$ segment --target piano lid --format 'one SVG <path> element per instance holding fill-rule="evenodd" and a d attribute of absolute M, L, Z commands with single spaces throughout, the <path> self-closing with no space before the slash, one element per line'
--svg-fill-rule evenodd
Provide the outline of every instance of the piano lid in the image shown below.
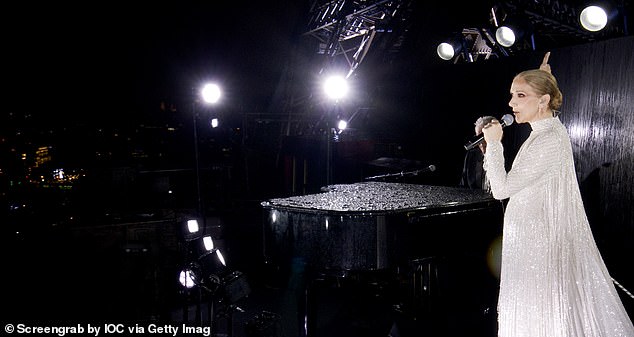
<path fill-rule="evenodd" d="M 430 209 L 439 209 L 467 206 L 483 203 L 487 204 L 495 201 L 489 193 L 481 190 L 474 190 L 456 187 L 380 182 L 360 182 L 352 184 L 329 185 L 323 188 L 323 193 L 271 199 L 260 204 L 264 207 L 285 209 L 299 211 L 309 211 L 331 213 L 388 213 Z"/>

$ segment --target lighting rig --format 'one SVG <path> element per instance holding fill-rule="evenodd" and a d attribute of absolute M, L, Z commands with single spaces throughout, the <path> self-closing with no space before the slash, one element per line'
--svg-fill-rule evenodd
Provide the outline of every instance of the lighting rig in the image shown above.
<path fill-rule="evenodd" d="M 582 6 L 561 0 L 511 0 L 497 2 L 490 9 L 489 26 L 464 29 L 437 45 L 437 54 L 441 59 L 455 62 L 473 62 L 479 59 L 497 58 L 512 55 L 527 50 L 546 49 L 595 41 L 615 37 L 628 35 L 626 12 L 623 1 L 587 1 Z"/>
<path fill-rule="evenodd" d="M 318 42 L 318 53 L 326 55 L 332 58 L 341 56 L 346 62 L 349 68 L 347 78 L 353 73 L 364 59 L 373 44 L 382 37 L 388 37 L 381 42 L 393 51 L 400 46 L 407 30 L 408 18 L 412 10 L 412 0 L 333 0 L 331 1 L 314 1 L 311 8 L 308 29 L 303 35 L 315 37 Z"/>
<path fill-rule="evenodd" d="M 196 313 L 195 322 L 201 326 L 206 322 L 203 316 L 203 304 L 207 305 L 206 311 L 207 322 L 210 326 L 212 333 L 216 328 L 218 320 L 223 318 L 227 320 L 228 337 L 232 336 L 232 316 L 235 311 L 243 311 L 238 305 L 239 301 L 247 297 L 250 293 L 250 288 L 243 272 L 231 270 L 228 266 L 225 258 L 220 249 L 209 234 L 204 234 L 205 230 L 201 230 L 197 219 L 188 219 L 183 226 L 182 234 L 184 253 L 184 262 L 178 276 L 178 280 L 182 287 L 183 303 L 183 321 L 188 323 L 190 304 L 195 301 Z"/>

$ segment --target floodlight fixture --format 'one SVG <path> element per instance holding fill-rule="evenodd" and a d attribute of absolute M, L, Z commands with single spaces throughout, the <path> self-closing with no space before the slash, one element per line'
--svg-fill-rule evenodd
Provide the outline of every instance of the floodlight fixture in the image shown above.
<path fill-rule="evenodd" d="M 226 261 L 219 248 L 215 248 L 201 255 L 196 262 L 200 267 L 202 278 L 204 280 L 208 280 L 206 279 L 221 277 L 229 271 Z"/>
<path fill-rule="evenodd" d="M 508 48 L 515 44 L 516 40 L 516 36 L 515 32 L 511 27 L 507 26 L 501 26 L 496 29 L 495 36 L 497 42 L 501 45 Z"/>
<path fill-rule="evenodd" d="M 210 122 L 211 127 L 213 128 L 217 128 L 219 125 L 219 119 L 217 118 L 212 118 Z"/>
<path fill-rule="evenodd" d="M 342 131 L 346 129 L 348 125 L 348 123 L 347 121 L 343 119 L 338 121 L 337 128 L 340 130 L 338 131 Z"/>
<path fill-rule="evenodd" d="M 451 60 L 455 55 L 458 51 L 460 47 L 456 44 L 448 42 L 441 42 L 437 47 L 437 53 L 440 58 L 444 60 Z"/>
<path fill-rule="evenodd" d="M 326 79 L 324 83 L 324 88 L 323 86 L 325 92 L 328 97 L 334 100 L 338 100 L 346 96 L 349 90 L 349 88 L 345 77 L 340 75 L 332 75 Z"/>
<path fill-rule="evenodd" d="M 204 226 L 205 220 L 200 181 L 200 170 L 198 144 L 199 143 L 198 134 L 198 116 L 199 114 L 196 108 L 197 103 L 199 102 L 198 98 L 195 98 L 192 105 L 193 130 L 194 142 L 195 168 L 195 174 L 197 193 L 197 210 L 198 214 L 202 219 Z M 209 104 L 215 104 L 220 100 L 221 94 L 220 87 L 214 83 L 210 83 L 203 86 L 202 90 L 200 92 L 203 102 Z"/>
<path fill-rule="evenodd" d="M 199 240 L 202 236 L 201 227 L 197 218 L 193 217 L 182 223 L 181 228 L 182 237 L 186 242 L 190 242 L 195 240 Z"/>
<path fill-rule="evenodd" d="M 216 252 L 217 257 L 220 263 L 225 267 L 227 266 L 226 261 L 223 255 L 219 249 L 217 249 Z"/>
<path fill-rule="evenodd" d="M 197 261 L 201 260 L 207 255 L 215 253 L 216 247 L 211 236 L 206 235 L 204 236 L 199 236 L 188 240 L 188 253 L 191 258 Z"/>
<path fill-rule="evenodd" d="M 218 85 L 214 83 L 210 83 L 205 85 L 202 90 L 201 93 L 204 102 L 208 103 L 213 104 L 217 103 L 220 99 L 221 95 L 221 91 L 219 86 Z"/>
<path fill-rule="evenodd" d="M 198 269 L 192 264 L 181 271 L 179 275 L 179 281 L 182 286 L 188 289 L 190 289 L 199 284 L 200 280 L 200 273 Z"/>
<path fill-rule="evenodd" d="M 437 46 L 436 51 L 439 57 L 444 60 L 448 61 L 453 59 L 457 57 L 460 53 L 468 53 L 464 34 L 462 33 L 454 33 L 451 35 Z"/>
<path fill-rule="evenodd" d="M 195 219 L 191 219 L 187 221 L 187 228 L 189 233 L 192 234 L 198 233 L 199 229 L 199 225 L 197 220 Z"/>
<path fill-rule="evenodd" d="M 596 32 L 602 30 L 607 24 L 608 20 L 608 16 L 607 11 L 603 8 L 599 6 L 592 5 L 584 8 L 579 15 L 579 19 L 582 26 L 585 29 L 592 32 Z"/>
<path fill-rule="evenodd" d="M 203 238 L 203 242 L 205 250 L 208 251 L 212 251 L 214 248 L 214 244 L 213 240 L 211 236 L 204 236 Z"/>
<path fill-rule="evenodd" d="M 189 289 L 199 285 L 203 286 L 215 283 L 217 279 L 229 272 L 224 256 L 218 248 L 213 248 L 204 253 L 181 270 L 179 274 L 179 281 L 182 286 Z"/>

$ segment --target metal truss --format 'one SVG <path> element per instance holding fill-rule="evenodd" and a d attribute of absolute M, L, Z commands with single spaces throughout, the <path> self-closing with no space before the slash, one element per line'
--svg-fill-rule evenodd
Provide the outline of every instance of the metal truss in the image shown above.
<path fill-rule="evenodd" d="M 314 37 L 319 43 L 318 53 L 326 55 L 332 58 L 341 56 L 346 59 L 349 69 L 348 77 L 361 64 L 379 33 L 400 31 L 398 25 L 406 22 L 406 15 L 410 12 L 409 0 L 332 0 L 330 1 L 315 1 L 312 6 L 308 27 L 308 31 L 303 34 Z"/>
<path fill-rule="evenodd" d="M 519 45 L 514 49 L 525 49 L 530 48 L 535 49 L 535 43 L 541 48 L 558 47 L 601 40 L 608 38 L 627 35 L 627 31 L 624 6 L 622 3 L 612 9 L 618 11 L 619 15 L 613 18 L 609 24 L 600 32 L 591 32 L 582 28 L 579 23 L 579 15 L 582 8 L 579 3 L 572 0 L 508 0 L 499 3 L 492 8 L 492 21 L 496 15 L 500 20 L 508 16 L 524 17 L 530 24 L 530 34 L 538 41 L 534 41 L 530 44 Z"/>
<path fill-rule="evenodd" d="M 621 14 L 612 20 L 608 26 L 600 32 L 591 32 L 582 28 L 578 21 L 581 8 L 566 0 L 508 0 L 496 2 L 490 9 L 489 25 L 475 28 L 463 28 L 461 33 L 462 51 L 453 59 L 453 63 L 464 62 L 474 62 L 480 59 L 497 58 L 516 54 L 528 50 L 547 49 L 601 40 L 608 38 L 628 35 L 627 31 L 624 4 L 616 8 Z M 495 28 L 510 22 L 520 23 L 524 36 L 511 47 L 503 47 L 495 40 Z"/>

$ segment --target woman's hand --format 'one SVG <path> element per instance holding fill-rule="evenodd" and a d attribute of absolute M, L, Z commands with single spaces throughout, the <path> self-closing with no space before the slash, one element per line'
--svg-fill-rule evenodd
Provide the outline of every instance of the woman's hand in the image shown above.
<path fill-rule="evenodd" d="M 495 119 L 491 121 L 492 122 L 486 124 L 482 130 L 484 135 L 484 140 L 488 143 L 496 141 L 501 141 L 503 134 L 502 127 L 499 122 L 499 121 Z"/>
<path fill-rule="evenodd" d="M 544 57 L 539 69 L 545 71 L 549 73 L 551 73 L 551 68 L 549 64 L 548 64 L 550 53 L 551 52 L 547 52 Z"/>

